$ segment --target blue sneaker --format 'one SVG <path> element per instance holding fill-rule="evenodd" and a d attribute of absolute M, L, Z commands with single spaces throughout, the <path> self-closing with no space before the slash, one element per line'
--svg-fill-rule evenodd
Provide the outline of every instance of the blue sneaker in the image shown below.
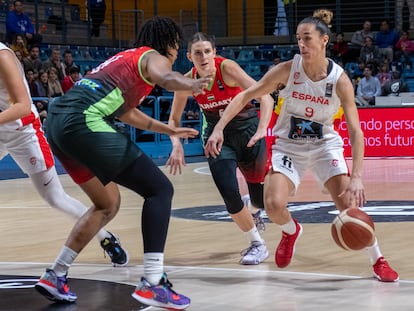
<path fill-rule="evenodd" d="M 36 282 L 35 288 L 39 293 L 48 299 L 57 302 L 69 302 L 71 303 L 77 301 L 77 296 L 75 293 L 71 292 L 67 284 L 67 279 L 66 275 L 61 277 L 58 277 L 55 272 L 51 269 L 46 269 L 46 271 L 41 277 L 37 283 Z"/>
<path fill-rule="evenodd" d="M 127 265 L 129 260 L 129 256 L 127 251 L 121 247 L 121 244 L 118 238 L 114 235 L 112 233 L 108 232 L 111 236 L 110 238 L 106 238 L 101 241 L 100 244 L 104 251 L 110 258 L 113 265 L 114 266 L 123 266 Z"/>
<path fill-rule="evenodd" d="M 158 285 L 152 286 L 146 279 L 142 277 L 141 282 L 136 288 L 132 296 L 141 303 L 150 306 L 159 307 L 171 310 L 183 310 L 187 308 L 190 304 L 190 299 L 183 295 L 177 293 L 172 289 L 172 285 L 167 278 L 167 275 L 164 273 Z"/>

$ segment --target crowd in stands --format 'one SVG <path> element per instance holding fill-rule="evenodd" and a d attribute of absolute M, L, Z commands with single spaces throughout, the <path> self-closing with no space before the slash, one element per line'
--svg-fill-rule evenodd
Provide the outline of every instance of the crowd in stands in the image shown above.
<path fill-rule="evenodd" d="M 369 105 L 375 105 L 375 97 L 380 96 L 397 95 L 401 92 L 409 92 L 409 87 L 403 78 L 407 72 L 411 72 L 412 68 L 412 62 L 414 58 L 414 46 L 413 42 L 409 37 L 409 32 L 404 30 L 398 31 L 393 29 L 388 20 L 383 19 L 380 24 L 378 30 L 373 30 L 371 21 L 367 20 L 363 23 L 362 29 L 355 31 L 352 36 L 350 42 L 344 41 L 344 33 L 337 33 L 335 39 L 331 44 L 328 51 L 331 58 L 345 69 L 354 84 L 357 104 L 362 106 Z"/>
<path fill-rule="evenodd" d="M 384 19 L 379 25 L 377 29 L 373 29 L 372 23 L 368 20 L 364 21 L 361 29 L 354 32 L 350 41 L 346 41 L 344 33 L 338 31 L 328 48 L 328 56 L 344 68 L 354 84 L 357 103 L 359 105 L 375 105 L 375 96 L 397 95 L 401 92 L 406 92 L 410 89 L 404 80 L 406 72 L 412 72 L 412 62 L 414 58 L 414 45 L 407 31 L 397 31 L 393 29 L 388 21 Z M 7 43 L 22 63 L 29 83 L 32 96 L 53 98 L 61 95 L 68 91 L 82 76 L 81 67 L 75 63 L 72 50 L 68 48 L 52 47 L 48 50 L 48 59 L 40 59 L 40 48 L 41 36 L 36 35 L 30 20 L 23 11 L 22 1 L 13 1 L 13 8 L 9 13 L 6 20 L 7 36 Z M 287 58 L 275 52 L 268 63 L 261 74 Z M 43 120 L 47 115 L 47 101 L 37 101 L 36 103 Z M 199 119 L 199 114 L 197 109 L 188 109 L 185 119 Z M 169 103 L 160 108 L 165 120 L 169 107 Z M 254 62 L 248 59 L 249 65 Z M 252 51 L 249 55 L 254 55 Z"/>
<path fill-rule="evenodd" d="M 66 92 L 81 78 L 80 67 L 74 62 L 72 52 L 69 48 L 62 52 L 56 47 L 51 49 L 49 59 L 42 61 L 40 57 L 40 46 L 36 44 L 28 46 L 25 37 L 17 33 L 13 38 L 9 46 L 15 53 L 17 57 L 21 62 L 24 69 L 32 97 L 54 98 L 62 95 Z M 47 116 L 48 100 L 40 100 L 34 102 L 41 116 L 42 122 Z"/>

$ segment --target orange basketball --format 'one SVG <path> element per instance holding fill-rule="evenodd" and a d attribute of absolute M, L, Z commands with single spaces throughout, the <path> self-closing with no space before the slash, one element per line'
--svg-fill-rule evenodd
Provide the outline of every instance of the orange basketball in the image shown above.
<path fill-rule="evenodd" d="M 337 245 L 346 250 L 359 250 L 364 248 L 373 244 L 375 240 L 375 229 L 374 224 L 370 216 L 360 209 L 358 208 L 350 208 L 343 211 L 334 218 L 331 228 L 332 236 Z"/>

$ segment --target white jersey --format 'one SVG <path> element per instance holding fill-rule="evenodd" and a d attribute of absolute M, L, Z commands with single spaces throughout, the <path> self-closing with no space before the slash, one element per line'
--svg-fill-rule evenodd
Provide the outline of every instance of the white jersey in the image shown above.
<path fill-rule="evenodd" d="M 273 130 L 277 140 L 286 139 L 291 142 L 304 143 L 309 143 L 336 138 L 340 138 L 333 125 L 334 117 L 337 113 L 340 107 L 340 101 L 336 93 L 336 84 L 343 71 L 343 69 L 332 61 L 332 69 L 326 78 L 315 82 L 310 79 L 303 70 L 301 55 L 297 54 L 293 60 L 290 74 L 286 87 L 279 92 L 279 96 L 284 99 L 277 122 Z"/>
<path fill-rule="evenodd" d="M 54 165 L 54 159 L 43 132 L 42 127 L 37 110 L 33 103 L 31 103 L 31 113 L 23 118 L 4 124 L 0 124 L 0 159 L 4 158 L 9 153 L 15 161 L 24 172 L 30 175 L 37 173 L 46 171 Z M 10 95 L 3 81 L 0 78 L 0 112 L 7 109 L 13 104 L 10 99 Z M 30 92 L 23 69 L 16 56 L 15 58 L 18 68 L 22 76 L 25 86 L 30 98 Z M 0 50 L 7 50 L 14 54 L 14 52 L 0 42 Z"/>
<path fill-rule="evenodd" d="M 282 101 L 280 108 L 278 119 L 273 131 L 276 137 L 276 141 L 272 148 L 272 169 L 285 175 L 290 179 L 297 189 L 307 169 L 310 169 L 317 180 L 321 188 L 325 190 L 324 185 L 331 177 L 343 174 L 348 174 L 348 168 L 343 153 L 343 141 L 339 134 L 334 127 L 334 119 L 340 115 L 340 100 L 336 93 L 336 83 L 343 72 L 342 68 L 330 60 L 332 68 L 327 77 L 314 83 L 305 73 L 302 66 L 302 59 L 301 55 L 295 55 L 286 87 L 278 93 Z"/>
<path fill-rule="evenodd" d="M 9 108 L 11 104 L 10 96 L 4 82 L 0 79 L 0 111 L 3 111 Z M 5 125 L 0 125 L 0 127 L 5 126 L 21 126 L 29 123 L 37 117 L 38 117 L 38 113 L 36 108 L 33 103 L 31 108 L 32 112 L 32 117 L 20 119 L 9 123 Z M 24 69 L 19 61 L 16 56 L 15 60 L 20 72 L 24 78 L 24 83 L 30 99 L 30 90 L 27 82 L 25 76 Z M 0 42 L 0 50 L 8 50 L 12 53 L 15 53 L 5 45 Z"/>

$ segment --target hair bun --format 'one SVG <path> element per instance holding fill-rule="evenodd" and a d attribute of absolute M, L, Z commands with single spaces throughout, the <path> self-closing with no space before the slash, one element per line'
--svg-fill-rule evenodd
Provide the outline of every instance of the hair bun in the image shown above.
<path fill-rule="evenodd" d="M 328 25 L 328 27 L 331 27 L 331 22 L 333 18 L 333 12 L 327 9 L 318 9 L 313 12 L 313 17 L 320 19 Z"/>

